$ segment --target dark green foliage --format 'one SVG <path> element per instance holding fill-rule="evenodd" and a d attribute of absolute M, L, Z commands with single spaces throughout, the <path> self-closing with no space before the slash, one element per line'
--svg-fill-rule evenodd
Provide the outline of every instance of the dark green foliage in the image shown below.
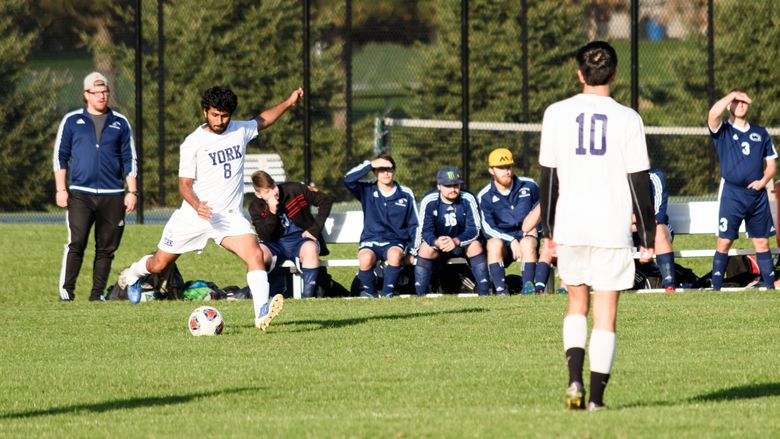
<path fill-rule="evenodd" d="M 470 1 L 469 31 L 470 121 L 522 122 L 540 121 L 547 105 L 574 93 L 578 90 L 573 55 L 584 39 L 578 32 L 571 32 L 572 25 L 581 22 L 582 6 L 577 2 L 528 1 L 528 114 L 523 111 L 521 52 L 522 48 L 520 8 L 516 1 Z M 426 62 L 418 78 L 421 86 L 413 91 L 415 102 L 410 110 L 412 117 L 452 120 L 461 120 L 460 24 L 459 2 L 447 2 L 438 9 L 441 30 L 435 44 L 419 47 Z M 424 139 L 408 137 L 400 145 L 394 129 L 393 152 L 410 167 L 410 180 L 400 180 L 421 194 L 432 188 L 433 175 L 438 167 L 449 165 L 463 166 L 460 149 L 461 131 L 431 131 Z M 494 147 L 506 147 L 514 152 L 522 173 L 535 172 L 534 159 L 537 155 L 538 135 L 509 134 L 478 132 L 472 130 L 470 135 L 471 151 L 470 157 L 471 179 L 468 186 L 475 191 L 489 180 L 485 165 L 486 156 Z"/>
<path fill-rule="evenodd" d="M 143 29 L 146 53 L 143 58 L 144 110 L 144 194 L 148 203 L 174 205 L 180 202 L 177 186 L 178 178 L 179 145 L 204 119 L 200 106 L 200 96 L 204 90 L 215 85 L 227 85 L 239 96 L 239 105 L 233 118 L 244 120 L 254 118 L 261 112 L 285 100 L 295 88 L 303 86 L 301 13 L 300 3 L 285 1 L 254 2 L 248 1 L 229 2 L 217 8 L 204 8 L 202 1 L 186 0 L 174 4 L 164 3 L 165 49 L 165 175 L 164 180 L 165 200 L 158 200 L 158 126 L 157 122 L 158 74 L 156 39 L 157 29 L 156 5 L 146 1 L 143 8 Z M 331 127 L 333 110 L 343 103 L 343 96 L 339 95 L 338 47 L 320 43 L 311 53 L 312 72 L 310 96 L 312 112 L 312 148 L 315 161 L 320 157 L 342 157 L 343 136 Z M 277 152 L 282 156 L 289 180 L 304 180 L 302 101 L 271 127 L 261 132 L 256 141 L 249 145 L 248 153 Z M 133 46 L 121 46 L 116 49 L 117 64 L 124 66 L 120 74 L 133 79 Z M 332 181 L 341 175 L 341 168 L 326 168 L 311 172 L 314 180 L 320 187 L 323 181 Z M 319 31 L 328 25 L 326 17 L 312 22 L 312 40 L 314 44 Z"/>
<path fill-rule="evenodd" d="M 62 86 L 62 81 L 54 77 L 47 71 L 32 74 L 27 70 L 27 61 L 38 31 L 25 31 L 18 25 L 23 17 L 28 17 L 27 3 L 21 0 L 0 1 L 0 98 L 4 104 L 3 116 L 0 120 L 0 176 L 0 210 L 7 211 L 38 209 L 53 199 L 52 147 L 61 115 L 57 113 L 56 102 L 52 98 Z"/>

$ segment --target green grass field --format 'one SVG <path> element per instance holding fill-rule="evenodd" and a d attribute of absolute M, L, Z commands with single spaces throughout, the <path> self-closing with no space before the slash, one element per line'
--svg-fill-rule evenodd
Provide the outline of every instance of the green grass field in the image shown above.
<path fill-rule="evenodd" d="M 0 225 L 2 279 L 0 301 L 10 318 L 0 338 L 0 437 L 260 437 L 771 437 L 780 431 L 780 372 L 776 364 L 780 335 L 777 317 L 780 295 L 774 292 L 654 294 L 624 294 L 621 303 L 617 359 L 606 397 L 610 410 L 593 414 L 564 412 L 561 404 L 567 374 L 561 349 L 561 322 L 566 296 L 363 300 L 326 299 L 305 301 L 288 300 L 281 315 L 265 334 L 253 328 L 250 302 L 213 302 L 227 319 L 224 335 L 212 338 L 191 338 L 184 323 L 197 302 L 154 302 L 139 304 L 86 302 L 91 263 L 84 266 L 75 303 L 58 303 L 56 285 L 66 232 L 64 225 Z M 240 261 L 212 245 L 201 255 L 185 255 L 179 264 L 185 278 L 204 277 L 221 284 L 245 284 Z M 115 261 L 111 282 L 120 268 L 155 246 L 161 226 L 129 226 Z M 337 257 L 354 249 L 337 248 Z"/>

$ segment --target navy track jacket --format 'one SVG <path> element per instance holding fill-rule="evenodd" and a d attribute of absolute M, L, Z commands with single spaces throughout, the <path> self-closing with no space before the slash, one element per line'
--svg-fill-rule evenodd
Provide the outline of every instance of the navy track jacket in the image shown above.
<path fill-rule="evenodd" d="M 371 161 L 365 161 L 359 165 L 351 169 L 344 178 L 344 183 L 348 190 L 361 202 L 364 219 L 363 229 L 360 239 L 361 243 L 401 243 L 408 247 L 412 246 L 418 224 L 417 208 L 413 193 L 409 188 L 396 184 L 396 191 L 386 198 L 379 190 L 376 181 L 364 181 L 359 179 L 371 170 Z"/>
<path fill-rule="evenodd" d="M 421 200 L 420 209 L 420 225 L 415 242 L 415 248 L 419 248 L 423 240 L 431 247 L 435 247 L 435 242 L 441 235 L 459 239 L 461 247 L 465 247 L 479 237 L 481 225 L 478 204 L 474 195 L 461 189 L 460 195 L 456 201 L 449 203 L 442 201 L 438 190 L 434 190 L 425 195 Z"/>
<path fill-rule="evenodd" d="M 105 124 L 102 131 L 99 145 L 95 133 L 95 126 L 85 107 L 65 115 L 61 121 L 55 142 L 53 159 L 54 171 L 68 169 L 69 190 L 92 194 L 109 195 L 120 195 L 124 193 L 124 177 L 137 175 L 137 157 L 130 124 L 124 115 L 108 109 Z"/>

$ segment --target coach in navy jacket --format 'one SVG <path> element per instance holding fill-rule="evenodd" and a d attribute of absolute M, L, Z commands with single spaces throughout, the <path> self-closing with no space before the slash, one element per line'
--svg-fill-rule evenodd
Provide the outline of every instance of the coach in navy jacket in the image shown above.
<path fill-rule="evenodd" d="M 56 202 L 59 207 L 67 208 L 67 222 L 69 229 L 69 241 L 66 245 L 59 285 L 60 300 L 73 301 L 76 282 L 82 263 L 84 251 L 93 223 L 95 227 L 95 256 L 92 288 L 90 300 L 100 300 L 105 289 L 114 254 L 119 245 L 124 227 L 125 214 L 131 212 L 137 203 L 136 180 L 137 169 L 135 148 L 130 125 L 126 117 L 109 109 L 108 102 L 110 92 L 108 82 L 102 74 L 94 72 L 85 77 L 83 97 L 87 105 L 83 108 L 66 114 L 60 124 L 54 146 L 53 164 L 56 187 Z"/>
<path fill-rule="evenodd" d="M 365 288 L 364 295 L 371 297 L 377 297 L 374 285 L 375 278 L 373 267 L 377 260 L 384 260 L 387 264 L 384 275 L 383 296 L 391 297 L 400 272 L 405 253 L 413 243 L 418 223 L 416 204 L 413 193 L 409 188 L 397 184 L 394 180 L 395 170 L 395 162 L 389 154 L 380 154 L 372 161 L 365 161 L 348 172 L 344 178 L 344 184 L 355 197 L 361 202 L 364 219 L 358 255 L 360 266 L 358 276 Z M 369 171 L 373 171 L 377 181 L 364 181 L 360 179 Z"/>

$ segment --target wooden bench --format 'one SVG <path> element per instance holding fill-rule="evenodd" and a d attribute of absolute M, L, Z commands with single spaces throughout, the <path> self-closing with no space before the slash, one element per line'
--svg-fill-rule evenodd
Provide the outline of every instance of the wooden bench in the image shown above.
<path fill-rule="evenodd" d="M 282 182 L 286 181 L 286 175 L 281 158 L 278 154 L 272 153 L 267 154 L 245 154 L 243 178 L 245 194 L 254 192 L 251 177 L 254 172 L 261 170 L 266 172 L 277 182 Z"/>

